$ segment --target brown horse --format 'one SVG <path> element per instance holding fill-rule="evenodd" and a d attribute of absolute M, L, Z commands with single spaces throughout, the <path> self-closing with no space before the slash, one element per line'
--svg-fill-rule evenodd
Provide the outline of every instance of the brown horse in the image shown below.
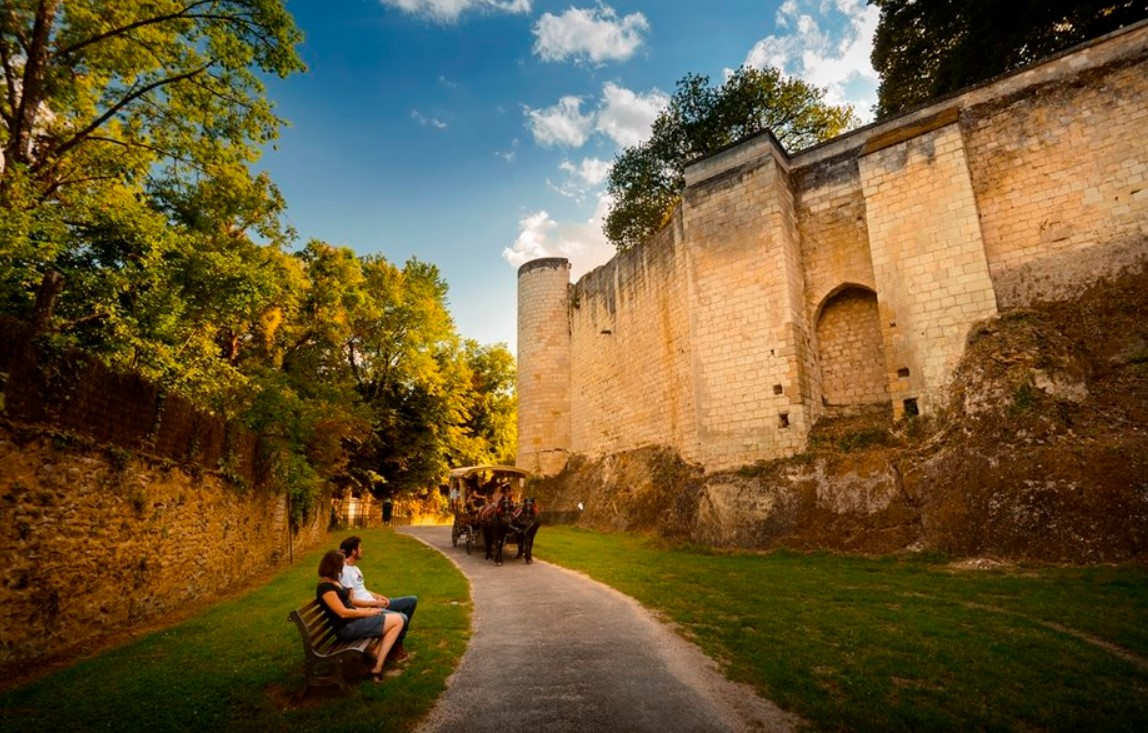
<path fill-rule="evenodd" d="M 498 567 L 503 564 L 502 560 L 503 548 L 515 506 L 509 497 L 504 496 L 501 500 L 483 507 L 479 514 L 479 524 L 482 529 L 486 550 L 485 559 L 493 559 Z"/>
<path fill-rule="evenodd" d="M 518 548 L 516 559 L 525 555 L 526 564 L 532 564 L 532 550 L 535 536 L 540 526 L 540 508 L 533 497 L 525 499 L 521 505 L 512 512 L 508 529 L 508 536 L 512 534 L 516 537 Z"/>

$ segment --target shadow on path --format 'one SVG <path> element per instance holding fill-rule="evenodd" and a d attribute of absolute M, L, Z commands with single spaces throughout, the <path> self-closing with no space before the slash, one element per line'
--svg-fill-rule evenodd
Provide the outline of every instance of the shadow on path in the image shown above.
<path fill-rule="evenodd" d="M 458 669 L 421 731 L 523 731 L 703 731 L 792 730 L 801 721 L 757 696 L 750 687 L 729 682 L 718 671 L 715 663 L 656 619 L 633 599 L 578 573 L 536 560 L 532 566 L 509 558 L 502 568 L 484 560 L 480 550 L 469 556 L 462 549 L 450 547 L 450 527 L 411 527 L 402 529 L 451 558 L 470 581 L 474 604 L 473 637 Z"/>

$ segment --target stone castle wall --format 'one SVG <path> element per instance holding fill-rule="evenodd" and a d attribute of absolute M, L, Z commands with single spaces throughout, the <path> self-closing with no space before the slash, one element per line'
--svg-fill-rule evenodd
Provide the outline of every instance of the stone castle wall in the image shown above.
<path fill-rule="evenodd" d="M 0 588 L 0 669 L 10 669 L 68 650 L 82 649 L 102 636 L 180 615 L 188 604 L 262 582 L 273 567 L 287 562 L 290 555 L 314 546 L 325 536 L 329 515 L 323 507 L 292 536 L 288 530 L 288 509 L 284 495 L 259 489 L 240 491 L 215 472 L 189 473 L 186 467 L 61 434 L 49 435 L 40 428 L 0 426 L 0 475 L 3 479 L 0 509 L 0 558 L 4 558 Z M 305 600 L 307 589 L 301 587 L 299 601 Z"/>
<path fill-rule="evenodd" d="M 635 441 L 693 446 L 696 429 L 693 396 L 690 391 L 689 315 L 687 309 L 688 275 L 678 235 L 679 227 L 671 225 L 658 234 L 656 245 L 624 254 L 580 280 L 571 290 L 571 350 L 581 356 L 571 362 L 571 452 L 581 452 L 594 445 L 609 453 Z"/>
<path fill-rule="evenodd" d="M 518 321 L 519 365 L 517 385 L 519 408 L 517 415 L 519 441 L 518 462 L 535 472 L 551 473 L 565 465 L 570 445 L 570 333 L 568 296 L 569 264 L 565 259 L 551 258 L 529 262 L 519 270 Z"/>
<path fill-rule="evenodd" d="M 871 402 L 889 406 L 895 414 L 934 411 L 963 350 L 968 326 L 1005 308 L 1072 296 L 1092 281 L 1148 259 L 1148 25 L 1144 22 L 1018 72 L 954 95 L 903 116 L 871 125 L 791 156 L 766 132 L 688 166 L 682 203 L 662 232 L 570 285 L 556 277 L 541 283 L 533 262 L 522 266 L 519 279 L 520 465 L 549 474 L 561 469 L 561 459 L 544 466 L 533 456 L 581 454 L 594 457 L 650 445 L 668 446 L 712 471 L 801 451 L 816 419 Z M 553 398 L 544 404 L 529 395 L 545 382 Z"/>

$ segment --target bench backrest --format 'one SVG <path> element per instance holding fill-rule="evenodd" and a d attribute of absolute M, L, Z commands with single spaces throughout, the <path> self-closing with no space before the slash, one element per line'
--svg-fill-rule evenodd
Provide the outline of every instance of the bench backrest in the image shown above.
<path fill-rule="evenodd" d="M 289 613 L 288 618 L 296 624 L 301 634 L 305 653 L 317 652 L 322 653 L 336 641 L 336 635 L 327 618 L 319 601 L 313 600 L 298 609 Z"/>

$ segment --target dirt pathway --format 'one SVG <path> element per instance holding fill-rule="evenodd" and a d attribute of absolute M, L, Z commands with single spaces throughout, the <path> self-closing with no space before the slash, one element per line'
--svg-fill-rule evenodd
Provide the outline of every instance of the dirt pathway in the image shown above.
<path fill-rule="evenodd" d="M 794 729 L 800 720 L 757 696 L 750 687 L 729 682 L 700 650 L 681 639 L 632 599 L 585 576 L 538 560 L 532 565 L 509 559 L 502 568 L 451 546 L 448 527 L 413 527 L 402 530 L 446 554 L 470 580 L 474 605 L 473 638 L 449 686 L 420 730 L 425 731 L 504 731 L 508 730 L 567 731 L 725 731 Z"/>

